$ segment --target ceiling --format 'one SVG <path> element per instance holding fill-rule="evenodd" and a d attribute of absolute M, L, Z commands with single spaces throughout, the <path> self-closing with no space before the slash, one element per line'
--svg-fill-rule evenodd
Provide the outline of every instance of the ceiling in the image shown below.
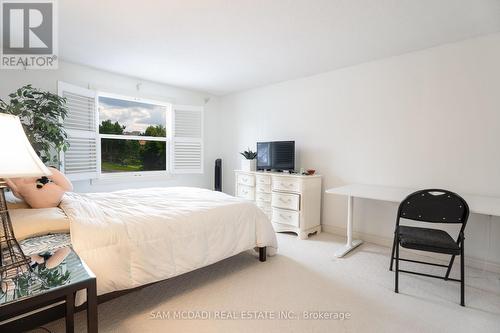
<path fill-rule="evenodd" d="M 297 78 L 489 33 L 500 31 L 500 0 L 162 0 L 127 1 L 123 0 L 59 0 L 59 52 L 62 60 L 153 81 L 221 95 L 281 81 Z"/>

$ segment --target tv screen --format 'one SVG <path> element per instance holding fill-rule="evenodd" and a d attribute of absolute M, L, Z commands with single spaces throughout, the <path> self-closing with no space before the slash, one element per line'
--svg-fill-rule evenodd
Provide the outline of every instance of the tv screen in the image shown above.
<path fill-rule="evenodd" d="M 260 170 L 293 171 L 295 168 L 295 141 L 276 141 L 274 142 L 257 142 L 257 169 Z"/>
<path fill-rule="evenodd" d="M 271 143 L 269 142 L 258 142 L 257 145 L 257 169 L 260 170 L 265 170 L 272 169 L 271 160 Z"/>

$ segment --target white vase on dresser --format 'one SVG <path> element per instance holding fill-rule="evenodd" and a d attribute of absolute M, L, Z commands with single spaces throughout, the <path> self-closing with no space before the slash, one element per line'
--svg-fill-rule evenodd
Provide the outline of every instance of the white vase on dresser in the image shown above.
<path fill-rule="evenodd" d="M 256 159 L 248 160 L 250 159 L 242 159 L 241 162 L 241 170 L 244 171 L 250 172 L 251 171 L 256 171 Z"/>
<path fill-rule="evenodd" d="M 293 232 L 297 234 L 300 239 L 307 239 L 310 234 L 321 232 L 320 216 L 321 202 L 321 176 L 317 175 L 307 176 L 295 174 L 255 171 L 252 172 L 240 170 L 235 170 L 236 183 L 235 194 L 238 197 L 254 201 L 258 207 L 262 209 L 270 219 L 276 232 Z"/>

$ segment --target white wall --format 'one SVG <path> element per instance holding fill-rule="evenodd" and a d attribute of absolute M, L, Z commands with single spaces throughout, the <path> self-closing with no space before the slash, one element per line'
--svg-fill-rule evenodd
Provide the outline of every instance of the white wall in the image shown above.
<path fill-rule="evenodd" d="M 314 168 L 324 176 L 324 189 L 349 183 L 361 183 L 424 188 L 429 187 L 443 187 L 462 193 L 471 193 L 500 196 L 500 33 L 359 65 L 306 78 L 285 82 L 227 96 L 221 100 L 220 121 L 223 126 L 219 134 L 224 161 L 224 190 L 233 193 L 234 177 L 232 170 L 239 167 L 239 151 L 262 140 L 295 140 L 297 149 L 297 168 Z M 397 205 L 366 200 L 355 200 L 355 230 L 368 240 L 390 243 L 394 226 Z M 477 263 L 474 258 L 500 264 L 500 218 L 472 215 L 466 231 L 467 240 L 466 249 L 470 263 Z M 346 199 L 329 195 L 323 198 L 322 222 L 327 230 L 340 231 L 345 227 Z"/>
<path fill-rule="evenodd" d="M 215 113 L 217 109 L 217 98 L 204 93 L 195 92 L 115 74 L 65 62 L 59 62 L 59 70 L 31 70 L 27 71 L 11 70 L 0 70 L 0 98 L 5 99 L 7 95 L 23 85 L 31 83 L 35 87 L 57 93 L 57 81 L 63 81 L 87 88 L 105 92 L 120 94 L 128 96 L 158 100 L 181 104 L 205 106 L 205 173 L 200 175 L 174 175 L 169 178 L 137 181 L 131 178 L 120 182 L 101 182 L 92 184 L 88 181 L 75 183 L 75 190 L 82 192 L 96 192 L 135 187 L 164 186 L 173 186 L 180 185 L 213 188 L 213 164 L 216 140 Z M 141 84 L 138 91 L 137 83 Z"/>

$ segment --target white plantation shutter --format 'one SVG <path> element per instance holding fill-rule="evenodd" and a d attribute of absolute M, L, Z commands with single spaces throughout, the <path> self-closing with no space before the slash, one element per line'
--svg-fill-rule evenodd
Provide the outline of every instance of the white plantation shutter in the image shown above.
<path fill-rule="evenodd" d="M 171 149 L 171 169 L 172 173 L 203 173 L 203 107 L 179 105 L 173 105 L 173 131 Z"/>
<path fill-rule="evenodd" d="M 94 179 L 98 177 L 99 173 L 99 165 L 98 160 L 100 156 L 100 149 L 97 134 L 97 118 L 96 101 L 97 95 L 95 91 L 89 90 L 62 82 L 58 82 L 58 91 L 59 95 L 67 99 L 68 114 L 64 122 L 64 126 L 67 133 L 70 146 L 68 150 L 62 156 L 64 174 L 71 180 L 79 180 Z"/>

